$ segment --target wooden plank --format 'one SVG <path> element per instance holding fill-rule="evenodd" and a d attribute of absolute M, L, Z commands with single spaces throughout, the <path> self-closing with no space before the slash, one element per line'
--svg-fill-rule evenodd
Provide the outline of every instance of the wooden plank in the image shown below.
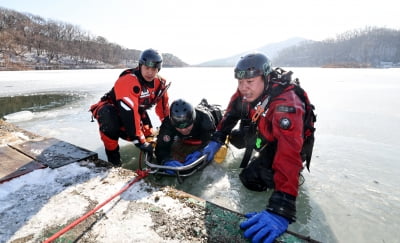
<path fill-rule="evenodd" d="M 0 147 L 0 183 L 7 181 L 14 178 L 28 173 L 36 169 L 46 168 L 45 166 L 35 161 L 29 157 L 24 155 L 13 149 L 7 146 L 3 146 L 5 147 Z"/>
<path fill-rule="evenodd" d="M 11 146 L 20 152 L 26 155 L 51 168 L 56 168 L 75 162 L 83 160 L 93 160 L 98 159 L 97 153 L 88 150 L 74 145 L 64 141 L 53 138 L 46 138 L 39 141 L 29 141 L 19 144 L 13 145 L 9 145 Z"/>

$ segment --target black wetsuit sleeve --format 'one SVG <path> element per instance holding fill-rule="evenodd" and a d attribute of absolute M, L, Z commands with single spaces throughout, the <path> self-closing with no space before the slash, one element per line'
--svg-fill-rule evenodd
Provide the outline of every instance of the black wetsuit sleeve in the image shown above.
<path fill-rule="evenodd" d="M 174 137 L 178 134 L 175 128 L 171 125 L 169 117 L 166 117 L 163 121 L 160 128 L 159 133 L 157 136 L 157 144 L 155 148 L 155 155 L 158 163 L 160 163 L 164 162 L 173 158 L 171 150 L 174 141 Z"/>
<path fill-rule="evenodd" d="M 241 97 L 240 97 L 238 92 L 236 92 L 232 97 L 222 119 L 218 125 L 215 133 L 214 134 L 212 139 L 220 143 L 224 143 L 226 138 L 237 124 L 240 119 L 245 116 L 245 110 L 247 107 L 243 102 Z"/>
<path fill-rule="evenodd" d="M 198 129 L 197 134 L 199 135 L 198 137 L 202 142 L 203 145 L 206 145 L 211 139 L 216 129 L 213 119 L 211 114 L 204 112 L 200 110 L 196 110 L 196 123 L 194 129 Z"/>

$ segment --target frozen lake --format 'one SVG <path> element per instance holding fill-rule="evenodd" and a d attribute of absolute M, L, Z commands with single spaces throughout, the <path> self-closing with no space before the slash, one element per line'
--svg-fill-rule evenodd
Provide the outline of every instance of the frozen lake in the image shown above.
<path fill-rule="evenodd" d="M 398 109 L 400 105 L 400 69 L 344 69 L 292 68 L 295 77 L 299 77 L 302 85 L 308 93 L 318 115 L 316 141 L 311 167 L 311 173 L 304 172 L 305 182 L 302 186 L 297 202 L 298 220 L 290 229 L 324 242 L 398 242 L 400 225 L 400 193 L 398 189 L 400 170 L 400 113 Z M 101 158 L 105 159 L 104 150 L 97 131 L 97 124 L 90 122 L 91 116 L 88 111 L 89 107 L 111 88 L 122 70 L 70 70 L 68 71 L 44 71 L 0 72 L 0 114 L 8 114 L 9 121 L 32 132 L 45 136 L 58 138 L 97 152 Z M 267 194 L 247 191 L 241 184 L 238 177 L 242 151 L 231 149 L 225 162 L 221 164 L 213 163 L 198 173 L 179 184 L 172 177 L 159 181 L 208 200 L 244 213 L 263 210 L 267 202 Z M 202 98 L 207 98 L 210 103 L 217 103 L 225 107 L 236 88 L 236 81 L 233 77 L 233 68 L 165 68 L 159 73 L 172 83 L 169 93 L 171 101 L 177 98 L 183 98 L 195 104 L 199 103 Z M 137 157 L 137 150 L 132 144 L 121 142 L 122 157 L 126 165 L 134 168 Z M 20 97 L 19 102 L 27 107 L 22 113 L 9 114 L 5 109 L 14 112 L 18 110 L 18 104 L 10 108 L 9 103 L 14 101 L 13 96 L 35 95 L 43 99 L 32 104 Z M 154 119 L 154 126 L 160 124 Z"/>

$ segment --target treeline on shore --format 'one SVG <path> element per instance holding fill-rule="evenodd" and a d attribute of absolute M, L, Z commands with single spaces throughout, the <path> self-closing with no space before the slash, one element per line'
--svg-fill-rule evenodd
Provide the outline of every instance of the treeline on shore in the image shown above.
<path fill-rule="evenodd" d="M 142 50 L 130 49 L 124 48 L 117 44 L 108 42 L 104 37 L 99 36 L 95 36 L 74 25 L 58 21 L 42 19 L 42 17 L 33 15 L 28 13 L 22 13 L 4 8 L 0 7 L 0 70 L 54 69 L 95 68 L 115 68 L 132 67 L 136 65 Z M 178 67 L 186 66 L 188 65 L 170 53 L 163 53 L 163 66 Z"/>
<path fill-rule="evenodd" d="M 362 68 L 367 67 L 400 67 L 400 31 L 386 28 L 371 27 L 367 27 L 363 29 L 349 31 L 339 35 L 335 38 L 329 39 L 322 41 L 307 41 L 291 47 L 281 50 L 274 59 L 274 64 L 281 66 L 302 67 L 358 67 Z"/>
<path fill-rule="evenodd" d="M 0 70 L 56 69 L 107 68 L 118 68 L 133 67 L 137 65 L 141 50 L 125 48 L 117 44 L 108 42 L 104 37 L 93 35 L 71 24 L 42 18 L 28 13 L 21 13 L 0 7 Z M 277 66 L 304 67 L 348 67 L 352 68 L 379 67 L 400 67 L 400 31 L 392 29 L 375 27 L 367 27 L 362 29 L 348 31 L 339 35 L 335 38 L 318 41 L 306 41 L 285 49 L 281 49 L 273 59 L 273 64 Z M 163 53 L 163 66 L 168 67 L 183 67 L 188 65 L 173 54 Z"/>

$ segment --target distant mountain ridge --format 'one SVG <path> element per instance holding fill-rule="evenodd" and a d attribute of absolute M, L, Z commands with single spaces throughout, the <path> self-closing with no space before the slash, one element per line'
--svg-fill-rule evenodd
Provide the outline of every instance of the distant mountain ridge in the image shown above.
<path fill-rule="evenodd" d="M 269 57 L 271 59 L 272 59 L 277 56 L 278 52 L 282 50 L 302 43 L 308 41 L 307 39 L 299 37 L 294 37 L 284 41 L 268 44 L 258 48 L 251 50 L 246 51 L 229 57 L 218 59 L 212 60 L 195 65 L 193 66 L 208 67 L 231 67 L 235 66 L 240 57 L 254 51 L 257 51 L 263 53 Z"/>
<path fill-rule="evenodd" d="M 94 36 L 78 27 L 71 24 L 53 20 L 47 20 L 39 16 L 27 13 L 22 13 L 4 8 L 0 7 L 0 71 L 5 70 L 59 69 L 79 69 L 102 68 L 125 68 L 137 66 L 141 51 L 136 49 L 129 49 L 108 41 L 103 36 Z M 171 53 L 162 53 L 164 67 L 185 67 L 189 65 Z"/>
<path fill-rule="evenodd" d="M 277 66 L 284 67 L 310 67 L 351 68 L 383 68 L 400 67 L 400 30 L 392 29 L 381 27 L 364 27 L 366 28 L 351 30 L 340 34 L 335 38 L 328 39 L 321 41 L 310 41 L 306 42 L 286 48 L 280 51 L 277 56 L 273 58 L 272 63 Z"/>
<path fill-rule="evenodd" d="M 281 42 L 273 43 L 254 49 L 257 51 L 263 53 L 271 59 L 273 66 L 286 67 L 300 67 L 363 68 L 385 68 L 400 67 L 400 30 L 378 27 L 364 27 L 366 28 L 351 30 L 340 34 L 335 38 L 331 38 L 320 41 L 315 41 L 297 37 L 291 38 Z M 252 51 L 247 51 L 225 58 L 213 60 L 201 63 L 194 66 L 209 67 L 234 67 L 240 57 Z"/>

